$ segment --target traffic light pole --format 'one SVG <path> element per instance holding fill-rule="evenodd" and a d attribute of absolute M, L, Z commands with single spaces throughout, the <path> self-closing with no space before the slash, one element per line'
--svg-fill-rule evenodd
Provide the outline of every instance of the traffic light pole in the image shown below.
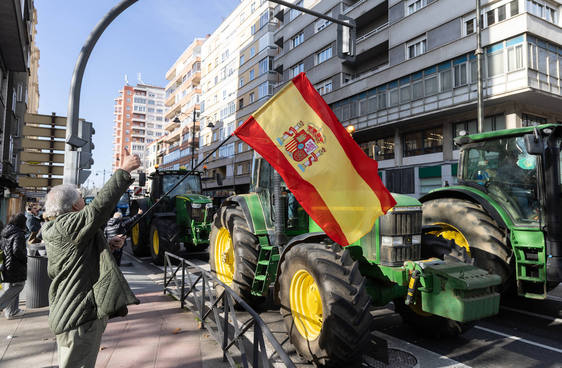
<path fill-rule="evenodd" d="M 123 0 L 108 12 L 93 29 L 81 50 L 76 63 L 71 82 L 69 97 L 67 119 L 67 129 L 65 150 L 63 183 L 79 185 L 79 155 L 77 149 L 87 143 L 78 137 L 79 110 L 81 87 L 85 68 L 91 53 L 94 47 L 101 35 L 113 20 L 130 6 L 139 0 Z"/>

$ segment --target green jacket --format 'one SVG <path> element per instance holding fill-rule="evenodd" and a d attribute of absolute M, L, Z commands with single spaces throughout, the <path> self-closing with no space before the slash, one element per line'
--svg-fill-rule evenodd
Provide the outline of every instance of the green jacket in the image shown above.
<path fill-rule="evenodd" d="M 126 316 L 128 304 L 139 304 L 119 268 L 115 262 L 103 233 L 103 227 L 115 210 L 118 200 L 132 182 L 130 174 L 119 169 L 104 186 L 92 202 L 80 211 L 65 213 L 44 224 L 42 231 L 48 255 L 48 274 L 52 281 L 49 291 L 50 312 L 49 317 L 49 326 L 55 335 L 75 328 L 90 321 L 107 317 Z"/>

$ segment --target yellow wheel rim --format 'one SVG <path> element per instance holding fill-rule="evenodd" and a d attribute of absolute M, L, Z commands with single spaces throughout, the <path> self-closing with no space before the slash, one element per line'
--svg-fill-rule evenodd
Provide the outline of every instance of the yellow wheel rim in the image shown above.
<path fill-rule="evenodd" d="M 137 224 L 131 229 L 132 241 L 133 245 L 135 245 L 139 244 L 139 224 Z"/>
<path fill-rule="evenodd" d="M 153 233 L 152 245 L 153 245 L 154 254 L 157 255 L 159 254 L 159 236 L 158 231 L 156 228 Z"/>
<path fill-rule="evenodd" d="M 468 242 L 460 230 L 453 226 L 449 224 L 445 223 L 436 223 L 431 225 L 437 225 L 441 227 L 441 230 L 430 232 L 433 234 L 444 238 L 448 240 L 454 240 L 457 245 L 466 249 L 469 256 L 470 254 L 470 248 Z"/>
<path fill-rule="evenodd" d="M 225 228 L 220 228 L 216 237 L 214 249 L 215 269 L 219 280 L 232 287 L 234 277 L 235 269 L 234 249 L 231 237 L 229 231 Z"/>
<path fill-rule="evenodd" d="M 322 328 L 323 318 L 323 312 L 321 296 L 316 282 L 310 273 L 305 270 L 301 269 L 294 274 L 291 280 L 290 289 L 290 305 L 294 322 L 297 329 L 303 337 L 310 341 L 315 340 L 320 334 Z"/>

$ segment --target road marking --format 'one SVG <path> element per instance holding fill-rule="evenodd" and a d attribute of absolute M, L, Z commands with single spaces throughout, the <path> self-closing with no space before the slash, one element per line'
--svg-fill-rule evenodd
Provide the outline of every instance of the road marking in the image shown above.
<path fill-rule="evenodd" d="M 499 308 L 506 310 L 514 312 L 531 316 L 544 319 L 549 320 L 554 322 L 554 324 L 560 324 L 562 323 L 562 319 L 551 316 L 539 314 L 537 313 L 521 310 L 504 306 L 502 306 Z"/>
<path fill-rule="evenodd" d="M 550 300 L 559 301 L 557 302 L 562 302 L 562 298 L 560 297 L 548 295 L 547 296 L 546 298 Z"/>
<path fill-rule="evenodd" d="M 562 353 L 562 349 L 560 349 L 532 341 L 522 338 L 518 336 L 511 335 L 479 326 L 474 326 L 474 328 L 478 329 L 494 334 L 508 338 L 514 340 L 531 345 L 539 347 L 544 349 L 549 350 L 560 353 Z"/>

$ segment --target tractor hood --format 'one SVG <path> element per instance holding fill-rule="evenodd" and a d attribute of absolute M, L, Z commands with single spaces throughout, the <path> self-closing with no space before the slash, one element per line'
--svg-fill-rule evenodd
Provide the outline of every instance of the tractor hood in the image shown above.
<path fill-rule="evenodd" d="M 213 201 L 208 197 L 203 195 L 197 194 L 186 194 L 179 196 L 178 194 L 177 198 L 183 199 L 189 201 L 193 203 L 199 203 L 203 204 L 210 203 Z"/>

